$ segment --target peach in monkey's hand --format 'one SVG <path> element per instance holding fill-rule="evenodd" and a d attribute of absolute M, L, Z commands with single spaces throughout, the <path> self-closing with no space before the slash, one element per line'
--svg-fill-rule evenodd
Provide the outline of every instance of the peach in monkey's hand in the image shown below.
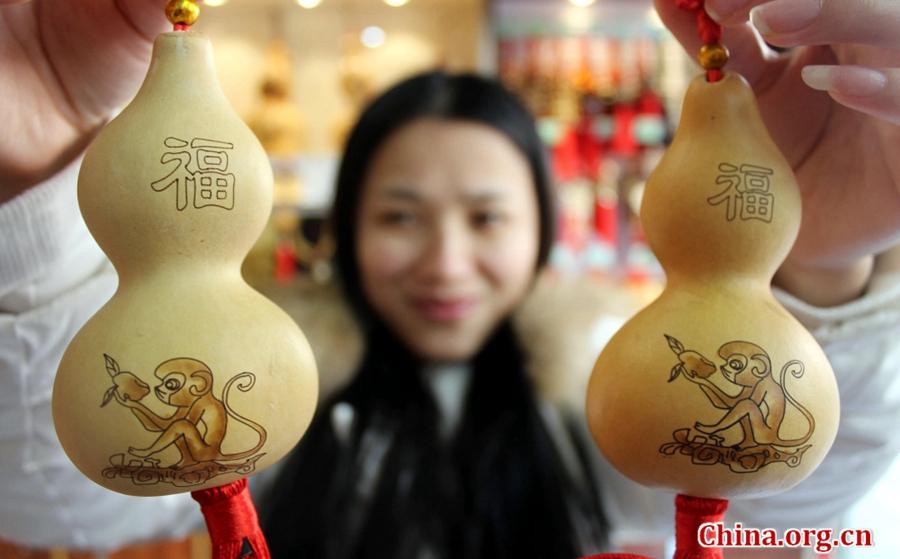
<path fill-rule="evenodd" d="M 113 358 L 106 354 L 104 356 L 107 370 L 115 384 L 105 392 L 101 407 L 106 405 L 115 397 L 121 401 L 136 401 L 140 400 L 150 392 L 150 386 L 128 371 L 120 371 L 118 363 Z"/>
<path fill-rule="evenodd" d="M 681 342 L 669 335 L 665 335 L 669 345 L 672 350 L 678 357 L 679 363 L 675 365 L 671 371 L 668 382 L 673 382 L 681 373 L 690 378 L 695 378 L 697 377 L 705 379 L 718 370 L 714 363 L 697 352 L 692 350 L 686 350 Z"/>

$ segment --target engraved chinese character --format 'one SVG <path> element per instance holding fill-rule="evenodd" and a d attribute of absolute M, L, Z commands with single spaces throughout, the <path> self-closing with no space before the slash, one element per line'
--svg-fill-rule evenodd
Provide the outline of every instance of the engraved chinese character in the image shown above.
<path fill-rule="evenodd" d="M 741 209 L 741 219 L 745 220 L 752 219 L 757 219 L 767 222 L 771 222 L 774 202 L 774 197 L 769 191 L 770 184 L 769 179 L 773 173 L 772 169 L 746 164 L 741 166 L 740 170 L 744 177 L 744 186 L 742 195 L 743 201 Z"/>
<path fill-rule="evenodd" d="M 727 185 L 725 189 L 706 200 L 714 206 L 726 203 L 726 217 L 728 221 L 733 221 L 738 214 L 742 220 L 755 219 L 771 223 L 773 213 L 774 197 L 769 191 L 770 185 L 770 176 L 775 173 L 772 169 L 743 163 L 740 168 L 729 163 L 721 163 L 718 168 L 720 174 L 716 180 L 716 184 Z"/>
<path fill-rule="evenodd" d="M 726 209 L 726 216 L 728 221 L 732 221 L 735 217 L 737 212 L 737 207 L 740 203 L 740 195 L 741 177 L 738 173 L 739 169 L 735 166 L 728 163 L 720 163 L 719 170 L 722 174 L 717 177 L 716 184 L 728 184 L 727 188 L 718 194 L 707 199 L 710 204 L 714 206 L 718 205 L 724 202 L 727 204 Z"/>
<path fill-rule="evenodd" d="M 234 173 L 227 173 L 229 160 L 227 150 L 233 149 L 233 143 L 200 138 L 193 138 L 190 143 L 179 138 L 169 137 L 164 140 L 164 145 L 172 150 L 164 153 L 160 162 L 164 164 L 178 162 L 169 174 L 150 184 L 154 191 L 161 192 L 173 186 L 176 192 L 176 207 L 180 212 L 186 208 L 189 200 L 193 199 L 193 207 L 199 209 L 209 206 L 215 206 L 230 210 L 234 208 L 234 196 L 235 180 Z"/>

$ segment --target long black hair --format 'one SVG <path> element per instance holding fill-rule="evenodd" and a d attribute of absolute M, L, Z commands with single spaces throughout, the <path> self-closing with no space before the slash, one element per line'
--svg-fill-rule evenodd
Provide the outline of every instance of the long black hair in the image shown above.
<path fill-rule="evenodd" d="M 496 82 L 476 76 L 432 72 L 407 79 L 374 101 L 363 113 L 348 139 L 339 173 L 331 224 L 336 240 L 335 258 L 342 286 L 363 327 L 367 346 L 362 364 L 350 384 L 320 407 L 309 431 L 280 474 L 262 508 L 263 524 L 275 559 L 299 557 L 322 559 L 418 559 L 424 556 L 442 559 L 567 558 L 599 550 L 605 541 L 606 526 L 590 471 L 574 475 L 559 453 L 560 436 L 577 457 L 587 452 L 578 436 L 566 426 L 551 437 L 525 367 L 524 356 L 508 318 L 503 321 L 472 361 L 472 378 L 460 427 L 448 443 L 438 434 L 439 412 L 421 376 L 423 364 L 374 313 L 362 290 L 356 255 L 358 212 L 362 184 L 374 155 L 391 134 L 418 118 L 432 118 L 477 122 L 501 132 L 517 146 L 530 165 L 540 216 L 538 267 L 545 263 L 554 237 L 554 205 L 542 145 L 530 115 L 514 96 Z"/>

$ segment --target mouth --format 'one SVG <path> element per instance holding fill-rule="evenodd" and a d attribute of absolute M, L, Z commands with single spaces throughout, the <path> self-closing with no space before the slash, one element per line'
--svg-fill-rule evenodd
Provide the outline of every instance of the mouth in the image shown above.
<path fill-rule="evenodd" d="M 732 382 L 734 381 L 733 374 L 732 372 L 723 366 L 720 369 L 723 375 L 727 379 Z"/>
<path fill-rule="evenodd" d="M 412 303 L 417 312 L 425 319 L 431 322 L 444 323 L 455 322 L 463 319 L 470 315 L 478 305 L 474 298 L 426 298 L 413 298 Z"/>

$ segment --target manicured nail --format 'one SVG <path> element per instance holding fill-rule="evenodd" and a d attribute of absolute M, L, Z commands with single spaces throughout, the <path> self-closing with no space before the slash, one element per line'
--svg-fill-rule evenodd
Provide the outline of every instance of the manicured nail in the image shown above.
<path fill-rule="evenodd" d="M 811 65 L 803 68 L 801 74 L 803 81 L 810 87 L 817 90 L 834 92 L 853 97 L 864 97 L 874 95 L 884 90 L 887 85 L 887 79 L 886 75 L 875 69 L 851 66 L 833 66 Z"/>
<path fill-rule="evenodd" d="M 777 0 L 755 7 L 750 13 L 752 23 L 762 35 L 794 33 L 803 30 L 814 22 L 821 12 L 822 0 Z"/>
<path fill-rule="evenodd" d="M 707 0 L 705 7 L 709 15 L 718 22 L 726 21 L 733 15 L 741 9 L 746 7 L 749 3 L 749 0 Z"/>

